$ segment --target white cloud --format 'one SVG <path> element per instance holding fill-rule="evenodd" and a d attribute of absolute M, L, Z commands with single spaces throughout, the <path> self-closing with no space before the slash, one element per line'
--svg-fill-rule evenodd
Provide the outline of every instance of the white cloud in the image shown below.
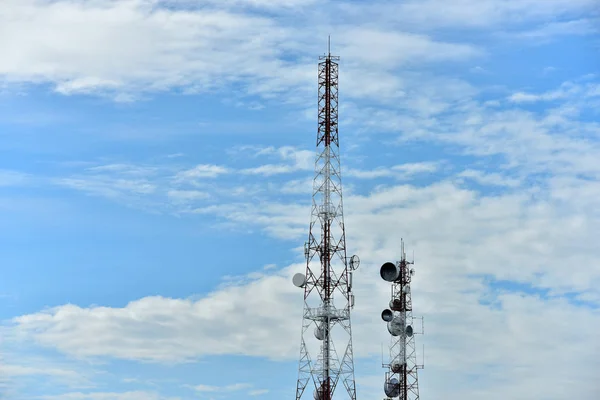
<path fill-rule="evenodd" d="M 526 39 L 530 41 L 533 39 L 533 43 L 545 42 L 556 36 L 573 35 L 589 35 L 597 33 L 599 31 L 596 27 L 599 21 L 598 20 L 582 19 L 574 20 L 548 23 L 537 29 L 527 31 L 527 30 L 515 33 L 511 32 L 507 36 L 515 39 L 522 40 Z"/>
<path fill-rule="evenodd" d="M 80 377 L 80 373 L 73 370 L 54 368 L 40 368 L 27 366 L 8 364 L 2 364 L 0 367 L 0 376 L 5 377 L 40 375 L 45 375 L 64 378 L 75 379 Z"/>
<path fill-rule="evenodd" d="M 269 393 L 269 390 L 267 389 L 259 389 L 257 390 L 253 390 L 248 393 L 248 395 L 253 396 L 260 396 Z"/>
<path fill-rule="evenodd" d="M 306 223 L 306 219 L 310 214 L 310 209 L 308 203 L 306 205 L 290 204 L 279 204 L 271 202 L 265 202 L 259 207 L 252 203 L 244 203 L 217 205 L 203 207 L 192 210 L 193 213 L 202 214 L 212 214 L 241 226 L 257 226 L 263 229 L 269 234 L 275 237 L 286 239 L 294 239 L 303 234 Z"/>
<path fill-rule="evenodd" d="M 600 270 L 594 266 L 599 255 L 594 239 L 599 234 L 597 224 L 588 222 L 599 217 L 573 201 L 591 200 L 597 191 L 593 185 L 584 197 L 573 187 L 561 185 L 534 201 L 528 193 L 487 196 L 444 182 L 427 187 L 398 186 L 381 189 L 367 196 L 350 196 L 345 199 L 347 237 L 350 254 L 357 253 L 363 261 L 354 278 L 356 305 L 353 316 L 354 345 L 356 357 L 376 356 L 387 334 L 378 314 L 387 303 L 388 288 L 378 277 L 378 265 L 398 256 L 398 243 L 403 236 L 416 256 L 416 274 L 413 286 L 415 313 L 426 316 L 427 380 L 433 388 L 427 389 L 433 398 L 444 393 L 441 381 L 468 382 L 472 371 L 483 372 L 477 388 L 463 384 L 448 399 L 459 399 L 477 393 L 493 400 L 508 397 L 520 400 L 536 396 L 558 400 L 575 390 L 578 397 L 592 400 L 594 391 L 594 373 L 600 365 L 590 349 L 596 344 L 595 332 L 600 326 L 600 315 L 595 309 L 573 305 L 560 295 L 567 292 L 598 293 Z M 122 308 L 63 306 L 17 318 L 14 329 L 23 340 L 31 340 L 75 356 L 105 356 L 166 362 L 175 362 L 211 354 L 243 354 L 279 360 L 295 360 L 299 343 L 298 332 L 302 304 L 301 293 L 290 282 L 291 276 L 304 268 L 301 263 L 273 273 L 257 272 L 241 280 L 233 281 L 196 301 L 147 296 Z M 305 238 L 309 207 L 272 204 L 261 208 L 249 204 L 227 210 L 237 224 L 251 225 L 300 242 Z M 472 274 L 484 274 L 552 289 L 555 298 L 541 299 L 536 295 L 523 295 L 502 291 L 492 292 L 481 278 Z M 561 348 L 562 362 L 573 367 L 557 371 L 549 348 Z M 244 330 L 237 329 L 238 319 L 221 318 L 232 311 L 245 316 Z M 501 311 L 479 303 L 492 298 Z M 504 385 L 505 379 L 510 379 L 513 385 Z"/>
<path fill-rule="evenodd" d="M 429 62 L 444 61 L 464 61 L 479 55 L 481 51 L 469 45 L 438 42 L 432 41 L 429 37 L 422 35 L 387 31 L 368 28 L 349 28 L 339 39 L 339 52 L 354 65 L 358 64 L 371 67 L 375 65 L 385 70 L 393 70 L 399 66 L 407 64 Z"/>
<path fill-rule="evenodd" d="M 169 190 L 167 193 L 168 197 L 175 201 L 175 202 L 186 203 L 191 201 L 210 198 L 209 194 L 204 192 L 193 190 Z"/>
<path fill-rule="evenodd" d="M 140 391 L 130 391 L 128 392 L 74 392 L 55 395 L 41 396 L 40 399 L 49 400 L 182 400 L 178 397 L 166 397 L 154 392 Z"/>
<path fill-rule="evenodd" d="M 262 17 L 255 13 L 241 11 L 239 1 L 205 2 L 202 7 L 186 6 L 185 2 L 164 2 L 145 0 L 127 0 L 121 1 L 99 0 L 92 2 L 59 0 L 51 2 L 40 2 L 32 0 L 6 0 L 0 18 L 3 33 L 0 37 L 11 39 L 0 44 L 5 51 L 0 64 L 0 75 L 10 82 L 34 82 L 54 84 L 57 91 L 64 94 L 79 93 L 109 94 L 120 101 L 131 101 L 140 93 L 182 88 L 187 93 L 206 92 L 243 80 L 247 93 L 270 98 L 276 93 L 291 95 L 305 99 L 314 80 L 314 64 L 307 60 L 322 52 L 324 47 L 315 45 L 314 36 L 305 29 L 308 24 L 315 24 L 310 12 L 295 13 L 296 19 L 292 24 L 287 17 Z M 363 23 L 358 25 L 327 26 L 317 22 L 309 32 L 333 32 L 340 38 L 338 49 L 359 62 L 354 68 L 356 76 L 368 72 L 372 61 L 384 69 L 396 68 L 410 60 L 411 66 L 416 63 L 461 60 L 475 56 L 480 51 L 467 44 L 439 42 L 424 35 L 373 29 Z M 312 2 L 293 0 L 278 2 L 257 0 L 244 5 L 263 7 L 272 10 L 276 3 L 279 11 L 293 13 Z M 345 95 L 360 96 L 368 87 L 349 87 Z M 316 8 L 331 10 L 334 5 L 317 3 Z M 296 54 L 299 61 L 286 61 L 288 53 Z M 40 32 L 44 32 L 44 41 L 37 40 Z"/>
<path fill-rule="evenodd" d="M 547 20 L 576 18 L 582 15 L 593 14 L 596 9 L 596 0 L 576 0 L 570 1 L 556 0 L 409 0 L 399 3 L 380 2 L 364 4 L 346 4 L 342 6 L 348 15 L 354 17 L 352 21 L 368 18 L 378 20 L 379 25 L 385 24 L 390 25 L 397 24 L 424 31 L 442 28 L 460 28 L 483 29 L 487 31 L 516 26 L 525 26 L 529 29 L 537 23 L 543 23 Z"/>
<path fill-rule="evenodd" d="M 285 164 L 270 164 L 262 165 L 258 167 L 248 168 L 239 171 L 243 174 L 269 176 L 288 173 L 299 171 L 304 171 L 313 170 L 316 156 L 315 151 L 298 149 L 290 146 L 283 146 L 278 148 L 270 146 L 268 147 L 261 147 L 249 149 L 253 152 L 254 156 L 277 156 L 280 160 L 289 162 Z"/>
<path fill-rule="evenodd" d="M 362 179 L 370 179 L 386 177 L 395 177 L 401 179 L 408 179 L 418 174 L 435 172 L 438 168 L 439 163 L 425 162 L 421 162 L 419 163 L 411 163 L 396 165 L 388 168 L 384 167 L 380 167 L 372 170 L 364 170 L 350 169 L 346 171 L 343 171 L 344 176 Z"/>
<path fill-rule="evenodd" d="M 112 177 L 98 177 L 90 179 L 86 178 L 67 178 L 61 179 L 56 182 L 60 185 L 83 191 L 92 194 L 115 199 L 119 199 L 125 194 L 149 194 L 154 192 L 157 186 L 146 180 L 113 179 Z"/>
<path fill-rule="evenodd" d="M 17 186 L 21 186 L 27 183 L 31 180 L 32 176 L 18 171 L 4 170 L 0 170 L 0 187 Z"/>
<path fill-rule="evenodd" d="M 157 172 L 157 168 L 153 167 L 140 166 L 128 164 L 122 164 L 117 163 L 113 164 L 109 164 L 90 167 L 86 170 L 93 173 L 113 173 L 123 175 L 137 176 L 144 177 L 150 176 Z"/>
<path fill-rule="evenodd" d="M 600 96 L 600 86 L 596 83 L 578 84 L 570 82 L 564 82 L 558 89 L 539 94 L 535 94 L 522 92 L 513 93 L 509 98 L 510 101 L 516 103 L 531 103 L 541 101 L 550 101 L 559 100 L 577 97 L 580 98 L 586 98 Z"/>
<path fill-rule="evenodd" d="M 517 187 L 521 185 L 521 181 L 519 179 L 509 178 L 505 177 L 500 174 L 496 173 L 486 173 L 482 171 L 469 169 L 464 171 L 463 171 L 457 175 L 460 178 L 465 178 L 473 180 L 480 184 L 487 185 L 500 186 L 513 187 Z"/>
<path fill-rule="evenodd" d="M 199 392 L 232 392 L 250 388 L 252 385 L 245 383 L 238 383 L 234 384 L 225 386 L 217 386 L 205 385 L 201 384 L 199 385 L 193 386 L 193 389 Z"/>
<path fill-rule="evenodd" d="M 282 193 L 296 195 L 300 194 L 309 196 L 308 195 L 312 194 L 313 186 L 312 188 L 313 182 L 313 178 L 312 177 L 308 178 L 288 181 L 282 185 L 272 185 L 273 187 L 277 186 Z"/>
<path fill-rule="evenodd" d="M 184 182 L 188 181 L 193 182 L 198 179 L 205 178 L 215 178 L 221 175 L 226 174 L 230 172 L 228 168 L 222 166 L 205 164 L 195 166 L 194 168 L 178 172 L 174 179 L 178 182 Z"/>

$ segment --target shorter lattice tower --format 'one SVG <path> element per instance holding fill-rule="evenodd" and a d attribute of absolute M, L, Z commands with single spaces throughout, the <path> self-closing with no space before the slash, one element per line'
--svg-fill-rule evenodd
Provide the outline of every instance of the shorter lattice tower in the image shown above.
<path fill-rule="evenodd" d="M 419 400 L 418 378 L 417 371 L 425 366 L 417 363 L 414 334 L 424 334 L 423 320 L 421 316 L 421 332 L 415 332 L 413 326 L 414 316 L 413 318 L 410 284 L 411 278 L 414 274 L 413 262 L 407 262 L 403 241 L 401 241 L 401 260 L 395 263 L 387 262 L 381 266 L 380 273 L 382 279 L 391 283 L 391 298 L 388 309 L 384 310 L 381 315 L 382 319 L 387 323 L 387 329 L 391 336 L 389 351 L 389 362 L 381 365 L 387 369 L 385 375 L 384 390 L 387 399 L 398 398 L 402 400 Z"/>

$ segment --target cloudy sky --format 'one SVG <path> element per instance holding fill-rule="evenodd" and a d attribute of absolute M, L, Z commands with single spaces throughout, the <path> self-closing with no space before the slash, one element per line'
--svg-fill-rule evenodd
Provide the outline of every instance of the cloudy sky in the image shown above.
<path fill-rule="evenodd" d="M 387 303 L 388 287 L 378 276 L 379 265 L 398 258 L 400 237 L 416 261 L 413 289 L 414 313 L 425 317 L 425 335 L 417 338 L 417 349 L 425 348 L 425 368 L 419 375 L 421 399 L 595 400 L 600 395 L 600 247 L 600 161 L 600 16 L 597 0 L 0 0 L 0 398 L 10 400 L 49 399 L 140 400 L 224 400 L 242 397 L 270 400 L 294 397 L 302 310 L 302 293 L 291 284 L 291 275 L 304 269 L 302 247 L 308 233 L 316 129 L 317 63 L 331 33 L 333 52 L 340 56 L 340 140 L 348 250 L 363 260 L 354 280 L 356 299 L 353 321 L 358 400 L 380 400 L 384 394 L 380 350 L 388 335 L 378 316 Z"/>

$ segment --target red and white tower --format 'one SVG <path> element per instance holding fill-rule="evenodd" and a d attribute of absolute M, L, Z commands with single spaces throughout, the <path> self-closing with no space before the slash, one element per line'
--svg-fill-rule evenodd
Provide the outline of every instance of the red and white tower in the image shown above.
<path fill-rule="evenodd" d="M 388 309 L 384 310 L 381 315 L 383 321 L 387 322 L 387 329 L 391 336 L 389 351 L 389 362 L 382 365 L 387 369 L 385 374 L 384 391 L 387 396 L 385 400 L 396 398 L 400 400 L 419 400 L 418 378 L 417 371 L 424 366 L 417 363 L 414 334 L 424 333 L 422 316 L 421 319 L 421 332 L 415 332 L 413 326 L 412 300 L 410 287 L 411 279 L 415 271 L 411 266 L 415 263 L 407 261 L 403 241 L 401 241 L 401 260 L 395 263 L 387 262 L 381 266 L 380 275 L 383 280 L 391 283 L 391 298 Z"/>
<path fill-rule="evenodd" d="M 359 264 L 358 256 L 347 258 L 343 212 L 342 190 L 340 166 L 338 126 L 338 56 L 332 56 L 328 48 L 328 55 L 319 58 L 318 71 L 318 120 L 317 149 L 311 218 L 308 240 L 305 244 L 306 274 L 297 273 L 293 278 L 294 285 L 304 289 L 304 306 L 298 378 L 296 392 L 296 400 L 300 400 L 308 387 L 315 390 L 311 394 L 315 400 L 331 400 L 339 383 L 343 385 L 345 392 L 343 397 L 355 400 L 356 395 L 350 313 L 354 303 L 352 291 L 352 274 Z"/>

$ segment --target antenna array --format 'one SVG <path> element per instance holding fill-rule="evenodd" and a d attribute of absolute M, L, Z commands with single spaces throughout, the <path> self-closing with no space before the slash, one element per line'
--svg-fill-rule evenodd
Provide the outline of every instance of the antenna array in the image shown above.
<path fill-rule="evenodd" d="M 332 400 L 337 384 L 342 383 L 348 399 L 355 400 L 356 396 L 350 312 L 354 305 L 354 296 L 352 292 L 352 275 L 359 265 L 358 256 L 347 257 L 344 225 L 338 130 L 338 65 L 339 57 L 331 55 L 328 42 L 328 54 L 319 58 L 318 71 L 318 120 L 317 149 L 311 218 L 308 240 L 305 244 L 306 274 L 297 273 L 293 278 L 294 285 L 304 289 L 304 306 L 296 400 L 300 400 L 309 384 L 314 386 L 313 396 L 315 400 Z M 342 345 L 342 358 L 338 356 L 334 341 Z M 314 335 L 306 334 L 311 327 Z"/>
<path fill-rule="evenodd" d="M 384 390 L 387 399 L 398 398 L 402 400 L 419 400 L 418 378 L 417 371 L 425 366 L 417 364 L 414 334 L 424 334 L 422 317 L 421 332 L 415 332 L 413 322 L 411 291 L 410 287 L 411 279 L 415 272 L 411 266 L 415 263 L 407 261 L 403 241 L 401 241 L 401 260 L 395 263 L 389 262 L 384 263 L 380 269 L 380 275 L 383 280 L 391 283 L 391 298 L 388 309 L 383 310 L 381 317 L 387 324 L 387 329 L 391 336 L 389 351 L 389 363 L 382 363 L 382 367 L 387 369 L 385 375 Z"/>

